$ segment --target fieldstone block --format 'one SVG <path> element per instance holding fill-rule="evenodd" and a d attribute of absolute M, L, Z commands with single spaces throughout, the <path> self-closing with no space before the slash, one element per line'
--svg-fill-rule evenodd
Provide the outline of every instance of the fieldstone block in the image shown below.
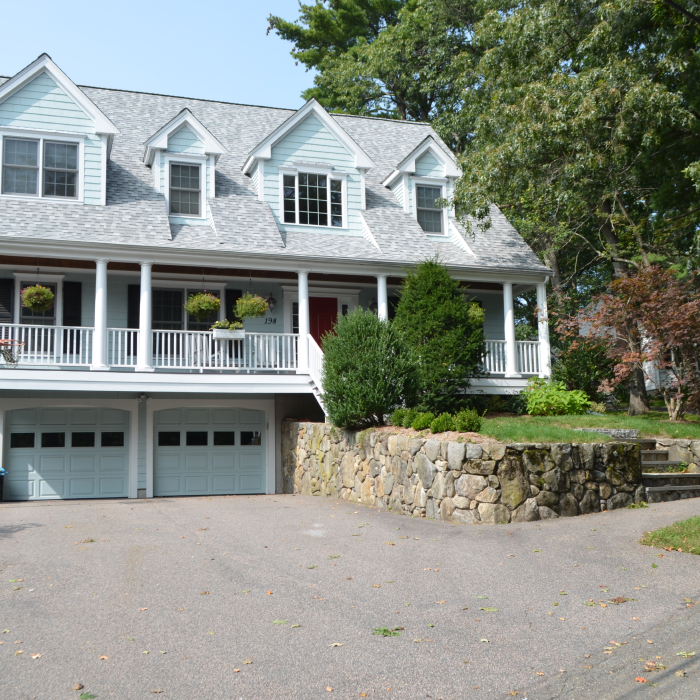
<path fill-rule="evenodd" d="M 556 468 L 544 473 L 542 477 L 545 485 L 548 487 L 548 490 L 559 492 L 565 492 L 569 490 L 570 484 L 570 480 L 567 473 L 558 468 Z"/>
<path fill-rule="evenodd" d="M 432 462 L 436 461 L 440 455 L 440 442 L 434 439 L 430 439 L 425 442 L 425 454 L 428 459 Z"/>
<path fill-rule="evenodd" d="M 465 458 L 465 443 L 448 442 L 447 445 L 447 459 L 448 469 L 460 471 Z"/>
<path fill-rule="evenodd" d="M 465 497 L 471 500 L 475 499 L 477 494 L 481 492 L 488 484 L 487 480 L 483 476 L 477 475 L 466 474 L 459 477 L 455 483 L 455 488 L 458 495 Z"/>
<path fill-rule="evenodd" d="M 471 443 L 466 443 L 465 448 L 466 446 L 465 455 L 466 459 L 481 459 L 483 450 L 479 444 Z"/>
<path fill-rule="evenodd" d="M 459 509 L 468 510 L 470 507 L 471 499 L 461 496 L 454 496 L 452 499 L 455 508 Z"/>
<path fill-rule="evenodd" d="M 445 476 L 442 472 L 438 472 L 435 477 L 432 486 L 428 492 L 429 497 L 431 496 L 437 499 L 442 499 L 447 496 L 447 492 L 445 480 Z"/>
<path fill-rule="evenodd" d="M 617 493 L 607 500 L 607 506 L 608 510 L 612 510 L 625 507 L 629 505 L 633 502 L 632 496 L 627 493 Z"/>
<path fill-rule="evenodd" d="M 501 502 L 509 508 L 514 509 L 526 500 L 529 493 L 529 484 L 521 465 L 519 459 L 513 456 L 508 456 L 503 459 L 497 472 L 501 490 Z"/>
<path fill-rule="evenodd" d="M 423 446 L 424 440 L 417 438 L 408 440 L 408 451 L 411 456 L 415 456 L 421 448 Z"/>
<path fill-rule="evenodd" d="M 392 474 L 388 474 L 383 478 L 384 486 L 384 495 L 390 495 L 392 492 L 394 486 L 395 478 Z"/>
<path fill-rule="evenodd" d="M 540 507 L 546 506 L 547 507 L 552 507 L 558 505 L 558 498 L 557 494 L 550 491 L 541 491 L 536 497 L 536 501 Z"/>
<path fill-rule="evenodd" d="M 510 512 L 507 507 L 500 504 L 492 503 L 480 503 L 478 510 L 481 522 L 488 524 L 493 524 L 506 523 L 510 522 Z"/>
<path fill-rule="evenodd" d="M 544 506 L 540 506 L 539 509 L 540 520 L 554 519 L 559 517 L 555 511 L 548 507 Z"/>
<path fill-rule="evenodd" d="M 464 470 L 472 474 L 479 474 L 485 476 L 495 473 L 496 463 L 494 460 L 486 460 L 476 459 L 474 460 L 468 460 L 464 466 Z"/>
<path fill-rule="evenodd" d="M 437 511 L 434 498 L 428 498 L 426 506 L 426 518 L 431 519 L 436 519 L 437 515 Z"/>
<path fill-rule="evenodd" d="M 572 445 L 567 443 L 551 445 L 550 454 L 552 460 L 556 466 L 564 471 L 571 471 L 573 464 L 572 454 L 573 450 Z"/>
<path fill-rule="evenodd" d="M 453 512 L 455 509 L 452 499 L 448 497 L 442 500 L 440 507 L 440 512 L 442 520 L 449 521 Z"/>
<path fill-rule="evenodd" d="M 499 499 L 500 494 L 496 490 L 489 486 L 488 486 L 478 494 L 475 499 L 480 503 L 496 503 Z"/>
<path fill-rule="evenodd" d="M 574 496 L 570 493 L 566 493 L 561 495 L 559 502 L 559 510 L 561 517 L 573 517 L 579 514 L 578 504 Z"/>
<path fill-rule="evenodd" d="M 581 514 L 587 514 L 600 511 L 600 496 L 595 490 L 587 490 L 580 501 L 579 506 Z"/>
<path fill-rule="evenodd" d="M 609 483 L 605 481 L 599 484 L 599 488 L 600 498 L 607 500 L 607 499 L 611 497 L 613 491 L 612 487 L 613 486 Z"/>
<path fill-rule="evenodd" d="M 499 443 L 488 443 L 481 448 L 488 452 L 490 459 L 497 461 L 502 460 L 506 453 L 506 445 Z"/>
<path fill-rule="evenodd" d="M 437 470 L 436 466 L 429 460 L 426 455 L 420 453 L 416 455 L 414 462 L 417 469 L 418 475 L 423 485 L 426 490 L 432 486 Z"/>
<path fill-rule="evenodd" d="M 474 510 L 467 510 L 458 508 L 453 511 L 451 518 L 451 522 L 461 524 L 472 524 L 474 525 L 479 524 L 480 520 L 479 521 L 478 511 Z"/>
<path fill-rule="evenodd" d="M 538 505 L 536 499 L 532 498 L 529 498 L 520 506 L 513 511 L 511 518 L 512 523 L 537 521 L 540 518 Z"/>
<path fill-rule="evenodd" d="M 522 455 L 523 464 L 526 471 L 536 474 L 542 474 L 552 469 L 556 466 L 553 461 L 548 451 L 544 449 L 529 448 L 523 450 Z"/>
<path fill-rule="evenodd" d="M 375 477 L 379 475 L 381 471 L 381 466 L 382 466 L 380 462 L 376 460 L 371 460 L 369 464 L 369 477 Z"/>

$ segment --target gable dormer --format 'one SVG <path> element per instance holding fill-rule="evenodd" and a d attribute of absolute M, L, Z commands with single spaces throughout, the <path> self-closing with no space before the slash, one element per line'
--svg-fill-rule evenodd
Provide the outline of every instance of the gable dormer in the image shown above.
<path fill-rule="evenodd" d="M 438 200 L 451 198 L 454 188 L 454 181 L 461 173 L 452 157 L 442 149 L 432 136 L 428 136 L 397 165 L 391 175 L 382 184 L 392 190 L 405 212 L 413 215 L 425 232 L 431 235 L 452 236 L 449 219 L 454 215 L 451 210 L 435 206 Z"/>
<path fill-rule="evenodd" d="M 45 53 L 38 59 L 0 86 L 0 163 L 3 167 L 0 182 L 0 197 L 25 198 L 58 202 L 98 205 L 106 203 L 106 168 L 114 136 L 121 132 Z"/>
<path fill-rule="evenodd" d="M 143 160 L 153 171 L 155 189 L 164 194 L 168 213 L 172 223 L 205 223 L 209 217 L 207 199 L 215 197 L 215 171 L 217 160 L 228 151 L 211 132 L 203 125 L 189 109 L 183 109 L 180 113 L 146 141 Z"/>
<path fill-rule="evenodd" d="M 317 101 L 312 99 L 270 134 L 251 151 L 242 171 L 251 177 L 259 200 L 268 202 L 281 230 L 308 230 L 316 232 L 342 233 L 362 236 L 363 227 L 360 211 L 365 208 L 365 172 L 376 165 L 364 151 Z"/>

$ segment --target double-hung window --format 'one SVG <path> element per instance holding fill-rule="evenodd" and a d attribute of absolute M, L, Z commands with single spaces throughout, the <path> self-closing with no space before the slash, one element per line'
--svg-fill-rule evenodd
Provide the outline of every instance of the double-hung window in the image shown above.
<path fill-rule="evenodd" d="M 284 173 L 282 185 L 283 207 L 283 218 L 285 223 L 319 226 L 343 227 L 343 181 L 324 174 L 298 172 L 293 175 Z"/>
<path fill-rule="evenodd" d="M 76 199 L 78 194 L 79 164 L 79 149 L 77 144 L 19 138 L 5 137 L 3 141 L 2 174 L 2 194 L 24 195 Z"/>
<path fill-rule="evenodd" d="M 430 233 L 443 233 L 443 209 L 436 207 L 436 201 L 442 197 L 442 189 L 439 187 L 433 187 L 418 185 L 416 186 L 417 212 L 417 219 L 419 224 L 424 231 Z"/>
<path fill-rule="evenodd" d="M 170 163 L 170 215 L 200 216 L 201 186 L 201 170 L 199 165 L 189 165 Z"/>

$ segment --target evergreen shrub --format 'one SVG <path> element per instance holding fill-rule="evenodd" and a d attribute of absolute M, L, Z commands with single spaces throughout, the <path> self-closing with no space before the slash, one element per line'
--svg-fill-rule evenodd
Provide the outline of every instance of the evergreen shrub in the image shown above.
<path fill-rule="evenodd" d="M 324 354 L 323 365 L 323 400 L 330 422 L 337 427 L 348 428 L 364 428 L 384 424 L 385 418 L 397 407 L 415 402 L 417 375 L 412 354 L 392 325 L 379 319 L 371 312 L 359 308 L 345 316 L 340 316 L 335 326 L 335 333 L 327 333 L 322 340 Z"/>
<path fill-rule="evenodd" d="M 406 410 L 402 424 L 404 428 L 411 428 L 414 420 L 420 412 L 413 408 L 411 408 Z"/>
<path fill-rule="evenodd" d="M 409 409 L 401 407 L 394 410 L 391 415 L 390 421 L 393 426 L 402 426 L 406 415 Z"/>
<path fill-rule="evenodd" d="M 452 415 L 448 413 L 442 413 L 430 423 L 430 431 L 433 433 L 440 433 L 455 430 L 455 421 Z"/>
<path fill-rule="evenodd" d="M 411 425 L 413 429 L 418 431 L 428 429 L 435 418 L 435 415 L 431 412 L 419 412 L 415 417 Z"/>
<path fill-rule="evenodd" d="M 460 432 L 480 432 L 483 423 L 483 419 L 475 409 L 463 409 L 455 415 L 454 420 L 456 430 Z"/>

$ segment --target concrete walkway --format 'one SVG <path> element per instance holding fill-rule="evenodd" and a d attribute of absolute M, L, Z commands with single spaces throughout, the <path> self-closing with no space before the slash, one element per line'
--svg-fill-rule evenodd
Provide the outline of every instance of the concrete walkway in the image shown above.
<path fill-rule="evenodd" d="M 56 700 L 88 694 L 102 699 L 163 697 L 183 700 L 225 698 L 516 698 L 528 700 L 648 697 L 700 698 L 700 638 L 691 650 L 687 634 L 697 629 L 699 606 L 685 602 L 700 600 L 700 557 L 651 549 L 637 544 L 643 532 L 700 513 L 700 501 L 688 500 L 560 520 L 501 526 L 460 526 L 405 517 L 331 499 L 293 496 L 245 496 L 134 501 L 72 501 L 0 504 L 0 633 L 0 698 Z M 373 636 L 376 627 L 399 628 L 400 636 Z M 646 660 L 655 660 L 669 669 L 644 672 Z M 675 656 L 680 651 L 697 652 L 695 658 Z M 609 601 L 618 597 L 633 599 L 617 605 Z M 637 675 L 659 686 L 636 682 Z"/>

